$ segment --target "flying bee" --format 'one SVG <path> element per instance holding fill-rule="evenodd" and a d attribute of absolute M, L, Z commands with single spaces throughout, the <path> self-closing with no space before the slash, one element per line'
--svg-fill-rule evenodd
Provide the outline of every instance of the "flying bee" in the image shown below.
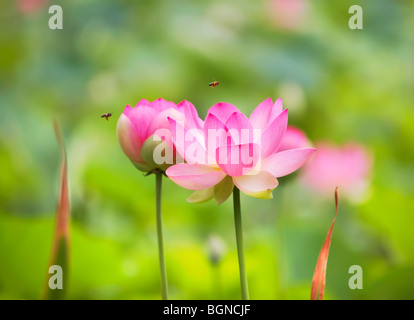
<path fill-rule="evenodd" d="M 209 85 L 211 87 L 215 87 L 219 85 L 219 82 L 217 81 L 212 81 L 214 82 L 210 82 Z"/>
<path fill-rule="evenodd" d="M 106 118 L 104 119 L 108 120 L 108 118 L 112 116 L 112 113 L 103 113 L 105 114 L 101 115 L 101 118 Z"/>

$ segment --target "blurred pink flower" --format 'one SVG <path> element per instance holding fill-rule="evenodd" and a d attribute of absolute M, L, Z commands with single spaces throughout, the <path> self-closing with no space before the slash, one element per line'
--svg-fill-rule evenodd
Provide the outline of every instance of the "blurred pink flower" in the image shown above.
<path fill-rule="evenodd" d="M 191 190 L 197 190 L 188 200 L 192 202 L 202 202 L 215 197 L 218 203 L 224 202 L 230 195 L 235 185 L 245 194 L 255 197 L 268 199 L 272 197 L 272 190 L 278 186 L 278 178 L 289 174 L 301 167 L 314 152 L 315 148 L 296 148 L 288 150 L 280 151 L 280 145 L 285 134 L 288 118 L 287 109 L 283 111 L 282 100 L 278 99 L 274 104 L 269 97 L 258 105 L 251 115 L 249 119 L 233 105 L 228 103 L 219 103 L 210 108 L 202 129 L 193 127 L 183 128 L 181 124 L 174 119 L 170 119 L 175 148 L 188 163 L 174 165 L 165 172 L 178 185 Z"/>
<path fill-rule="evenodd" d="M 290 149 L 299 148 L 311 147 L 311 144 L 306 136 L 304 132 L 295 127 L 291 126 L 288 126 L 282 140 L 281 144 L 279 148 L 279 152 L 282 151 Z"/>
<path fill-rule="evenodd" d="M 20 12 L 24 14 L 30 14 L 38 10 L 43 7 L 47 4 L 48 0 L 18 0 L 17 3 L 17 7 Z"/>
<path fill-rule="evenodd" d="M 172 102 L 164 100 L 160 98 L 152 102 L 142 99 L 133 109 L 127 104 L 117 123 L 117 137 L 123 151 L 137 168 L 142 171 L 147 172 L 158 168 L 164 171 L 170 165 L 176 161 L 170 126 L 168 119 L 173 119 L 184 123 L 188 123 L 192 126 L 202 128 L 203 122 L 199 118 L 196 110 L 190 102 L 183 101 L 177 105 Z M 170 160 L 163 163 L 154 157 L 154 151 L 157 147 L 163 149 L 163 153 Z"/>
<path fill-rule="evenodd" d="M 301 172 L 301 181 L 313 190 L 321 194 L 330 198 L 337 186 L 340 193 L 351 200 L 357 201 L 361 199 L 368 187 L 369 179 L 372 163 L 371 157 L 362 145 L 351 143 L 346 144 L 343 146 L 336 146 L 325 143 L 318 143 L 316 146 L 318 151 L 315 155 L 304 167 Z"/>
<path fill-rule="evenodd" d="M 297 28 L 303 21 L 307 13 L 308 9 L 308 3 L 304 0 L 270 0 L 270 12 L 273 24 L 277 27 L 281 29 L 289 30 Z"/>

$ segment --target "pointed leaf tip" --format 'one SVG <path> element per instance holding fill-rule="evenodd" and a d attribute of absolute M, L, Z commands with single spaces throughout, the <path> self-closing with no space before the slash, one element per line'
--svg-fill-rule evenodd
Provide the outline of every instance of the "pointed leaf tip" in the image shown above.
<path fill-rule="evenodd" d="M 323 300 L 326 278 L 326 273 L 327 263 L 332 236 L 333 229 L 336 219 L 338 211 L 338 187 L 336 187 L 335 192 L 335 216 L 331 225 L 324 243 L 320 252 L 318 258 L 313 277 L 312 281 L 311 294 L 311 300 Z M 319 295 L 317 294 L 319 290 Z"/>

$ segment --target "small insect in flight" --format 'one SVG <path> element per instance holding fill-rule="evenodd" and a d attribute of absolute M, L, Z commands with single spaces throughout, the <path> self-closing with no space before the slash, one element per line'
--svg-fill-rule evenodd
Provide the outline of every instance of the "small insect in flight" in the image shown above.
<path fill-rule="evenodd" d="M 101 115 L 101 118 L 106 118 L 104 119 L 108 120 L 108 118 L 112 116 L 112 113 L 103 113 L 105 114 Z"/>
<path fill-rule="evenodd" d="M 214 82 L 210 82 L 209 85 L 211 87 L 215 87 L 219 85 L 219 82 L 217 81 L 212 81 Z"/>

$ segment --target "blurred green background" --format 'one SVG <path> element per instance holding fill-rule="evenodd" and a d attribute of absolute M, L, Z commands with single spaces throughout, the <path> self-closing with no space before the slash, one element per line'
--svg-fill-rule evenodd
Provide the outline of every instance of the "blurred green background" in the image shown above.
<path fill-rule="evenodd" d="M 414 36 L 414 3 L 410 1 L 369 0 L 303 1 L 305 7 L 288 19 L 293 25 L 283 25 L 271 0 L 149 1 L 88 0 L 52 1 L 63 7 L 63 30 L 50 30 L 48 8 L 53 3 L 42 0 L 0 2 L 0 299 L 39 299 L 47 273 L 52 242 L 58 190 L 60 156 L 52 124 L 53 118 L 57 116 L 63 128 L 68 155 L 71 208 L 71 263 L 68 299 L 160 299 L 160 291 L 155 224 L 155 176 L 145 177 L 133 167 L 118 145 L 115 130 L 117 120 L 126 104 L 134 105 L 142 98 L 153 100 L 160 97 L 177 103 L 184 99 L 193 102 L 203 119 L 209 106 L 221 101 L 233 103 L 248 114 L 264 99 L 282 97 L 289 110 L 289 123 L 303 129 L 312 141 L 324 140 L 339 144 L 355 141 L 365 146 L 374 156 L 369 192 L 362 203 L 351 203 L 341 199 L 328 262 L 325 299 L 414 299 Z M 323 200 L 299 184 L 298 173 L 282 179 L 271 200 L 261 200 L 241 195 L 249 290 L 252 299 L 309 299 L 312 276 L 318 255 L 334 215 L 334 200 Z M 240 290 L 231 199 L 218 207 L 214 201 L 197 205 L 187 203 L 185 199 L 190 193 L 164 178 L 163 201 L 164 236 L 171 299 L 240 299 Z M 221 238 L 225 249 L 220 263 L 214 267 L 209 260 L 208 238 L 212 235 Z M 364 30 L 350 30 L 348 8 L 359 3 L 364 11 Z M 348 267 L 359 264 L 364 272 L 363 290 L 350 290 Z M 112 111 L 113 117 L 107 122 L 99 115 Z M 207 87 L 211 80 L 220 80 L 220 87 Z"/>

